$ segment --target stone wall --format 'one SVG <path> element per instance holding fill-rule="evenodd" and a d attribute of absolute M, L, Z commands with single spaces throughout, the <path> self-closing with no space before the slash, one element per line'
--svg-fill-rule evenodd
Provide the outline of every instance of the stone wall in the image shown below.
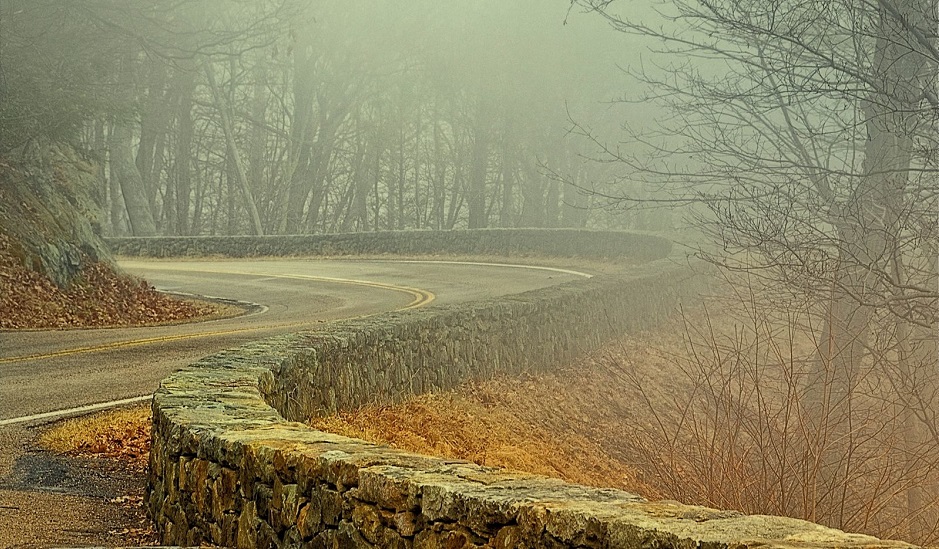
<path fill-rule="evenodd" d="M 300 422 L 314 413 L 452 387 L 467 379 L 556 366 L 624 331 L 651 326 L 682 299 L 696 294 L 703 282 L 681 265 L 662 259 L 616 274 L 462 306 L 426 308 L 327 325 L 323 330 L 272 338 L 208 357 L 167 378 L 154 397 L 153 445 L 150 460 L 148 506 L 165 543 L 196 545 L 204 542 L 237 547 L 798 547 L 903 547 L 907 545 L 847 534 L 802 521 L 776 517 L 754 517 L 667 502 L 648 502 L 627 492 L 586 488 L 547 478 L 477 466 L 470 463 L 415 455 L 310 429 Z M 484 231 L 481 238 L 527 243 L 529 253 L 555 253 L 535 248 L 533 233 L 512 235 L 507 231 Z M 601 240 L 632 239 L 663 255 L 669 246 L 652 238 L 609 233 Z M 433 235 L 432 239 L 464 238 L 461 253 L 491 253 L 465 233 L 459 236 Z M 599 253 L 581 243 L 569 255 L 604 255 L 624 244 L 605 243 Z M 291 251 L 287 244 L 264 238 L 268 250 Z M 168 250 L 170 245 L 149 239 L 146 249 Z M 410 252 L 433 253 L 433 247 L 410 244 Z"/>
<path fill-rule="evenodd" d="M 663 260 L 633 268 L 626 274 L 601 276 L 505 297 L 461 305 L 434 307 L 379 315 L 365 319 L 330 324 L 326 330 L 303 334 L 304 349 L 275 366 L 262 387 L 267 401 L 288 420 L 304 421 L 316 414 L 355 408 L 367 403 L 395 401 L 411 395 L 454 388 L 468 379 L 487 379 L 497 375 L 549 370 L 569 362 L 623 333 L 652 326 L 675 309 L 682 297 L 693 301 L 704 287 L 704 279 L 677 265 Z"/>
<path fill-rule="evenodd" d="M 399 255 L 432 255 L 436 254 L 521 256 L 532 255 L 567 257 L 658 259 L 668 254 L 671 246 L 667 240 L 653 236 L 634 233 L 565 229 L 481 229 L 445 231 L 391 231 L 324 235 L 193 237 L 110 238 L 106 241 L 116 255 L 167 257 L 222 255 L 234 257 L 314 255 L 321 256 L 390 254 Z"/>

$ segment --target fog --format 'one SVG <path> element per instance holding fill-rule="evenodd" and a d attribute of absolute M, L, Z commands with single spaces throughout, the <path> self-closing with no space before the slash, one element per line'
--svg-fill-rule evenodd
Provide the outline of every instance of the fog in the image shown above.
<path fill-rule="evenodd" d="M 686 324 L 688 346 L 703 338 L 710 353 L 696 380 L 715 376 L 769 398 L 754 411 L 746 398 L 732 401 L 733 422 L 714 414 L 708 437 L 730 425 L 728 454 L 691 445 L 699 431 L 676 443 L 736 471 L 756 471 L 766 486 L 802 490 L 803 500 L 750 501 L 752 512 L 777 512 L 934 543 L 939 536 L 937 331 L 939 327 L 939 120 L 937 0 L 610 1 L 606 0 L 431 1 L 169 0 L 0 0 L 0 155 L 30 159 L 44 142 L 67 143 L 80 153 L 99 181 L 100 233 L 112 236 L 262 235 L 532 227 L 609 228 L 694 234 L 691 251 L 719 272 L 726 302 L 738 307 L 729 343 Z M 742 370 L 725 356 L 759 358 L 756 370 Z M 763 387 L 762 373 L 785 374 L 785 383 Z M 796 480 L 788 472 L 794 459 L 810 464 Z M 884 515 L 883 525 L 859 519 Z"/>
<path fill-rule="evenodd" d="M 27 3 L 5 0 L 0 23 L 5 31 L 0 47 L 7 84 L 6 150 L 29 139 L 13 127 L 31 100 L 42 103 L 40 120 L 29 131 L 60 132 L 111 158 L 104 191 L 107 234 L 234 234 L 505 226 L 614 226 L 648 228 L 649 220 L 635 214 L 610 214 L 596 189 L 606 188 L 612 166 L 589 161 L 595 145 L 570 130 L 575 122 L 605 140 L 615 140 L 624 121 L 641 126 L 657 117 L 650 105 L 627 105 L 613 100 L 640 97 L 641 88 L 625 71 L 639 64 L 646 47 L 641 39 L 611 30 L 605 21 L 562 0 L 539 2 L 324 1 L 319 3 L 218 1 L 183 4 L 98 1 L 76 6 L 50 0 Z M 55 128 L 65 113 L 70 123 Z"/>

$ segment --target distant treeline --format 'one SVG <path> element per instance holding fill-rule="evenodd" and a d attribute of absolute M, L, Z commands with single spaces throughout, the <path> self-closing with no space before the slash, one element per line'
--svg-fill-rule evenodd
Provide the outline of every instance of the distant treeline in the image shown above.
<path fill-rule="evenodd" d="M 609 213 L 600 198 L 610 167 L 588 160 L 589 145 L 569 135 L 569 115 L 604 130 L 615 127 L 600 101 L 614 96 L 617 71 L 594 39 L 586 46 L 589 23 L 565 25 L 567 2 L 478 3 L 442 7 L 432 2 L 345 1 L 310 4 L 288 0 L 219 0 L 195 3 L 131 0 L 96 0 L 82 3 L 0 0 L 0 123 L 0 149 L 19 150 L 38 137 L 76 141 L 101 163 L 101 202 L 107 208 L 106 231 L 114 235 L 280 234 L 433 228 L 625 226 L 644 229 L 665 227 L 670 219 L 661 215 Z"/>

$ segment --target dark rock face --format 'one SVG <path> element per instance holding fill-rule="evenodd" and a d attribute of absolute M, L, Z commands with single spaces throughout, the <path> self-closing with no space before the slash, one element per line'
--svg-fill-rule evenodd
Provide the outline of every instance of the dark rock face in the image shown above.
<path fill-rule="evenodd" d="M 110 253 L 101 238 L 100 205 L 97 198 L 100 184 L 95 163 L 83 158 L 72 148 L 66 145 L 33 143 L 25 148 L 13 152 L 0 159 L 0 233 L 11 240 L 9 252 L 25 266 L 48 277 L 61 287 L 67 286 L 87 263 L 99 261 L 111 261 Z"/>

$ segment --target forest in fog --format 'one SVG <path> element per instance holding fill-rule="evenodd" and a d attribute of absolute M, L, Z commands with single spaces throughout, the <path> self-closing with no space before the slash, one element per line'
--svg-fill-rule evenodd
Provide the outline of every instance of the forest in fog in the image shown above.
<path fill-rule="evenodd" d="M 939 14 L 937 0 L 485 0 L 322 0 L 0 0 L 0 176 L 5 157 L 38 158 L 42 140 L 71 143 L 98 171 L 97 201 L 106 209 L 98 232 L 115 236 L 333 233 L 359 231 L 504 227 L 616 228 L 680 232 L 720 280 L 727 333 L 705 321 L 685 323 L 684 381 L 694 389 L 673 401 L 676 422 L 660 421 L 643 435 L 656 442 L 648 461 L 682 501 L 800 517 L 835 527 L 935 544 L 939 537 Z"/>
<path fill-rule="evenodd" d="M 615 64 L 629 54 L 623 37 L 608 31 L 599 19 L 571 13 L 568 1 L 370 2 L 360 0 L 316 2 L 221 0 L 195 3 L 100 0 L 76 3 L 42 0 L 3 2 L 2 64 L 10 98 L 43 115 L 25 132 L 16 127 L 15 104 L 5 104 L 3 147 L 17 147 L 38 131 L 69 131 L 92 110 L 99 114 L 80 128 L 82 146 L 103 161 L 101 200 L 108 205 L 107 235 L 285 234 L 410 229 L 505 227 L 582 227 L 613 222 L 589 191 L 603 187 L 605 165 L 585 160 L 586 141 L 570 133 L 570 117 L 605 131 L 617 126 L 608 101 L 621 92 L 623 76 Z M 646 229 L 663 223 L 661 215 L 620 216 L 614 223 Z"/>

